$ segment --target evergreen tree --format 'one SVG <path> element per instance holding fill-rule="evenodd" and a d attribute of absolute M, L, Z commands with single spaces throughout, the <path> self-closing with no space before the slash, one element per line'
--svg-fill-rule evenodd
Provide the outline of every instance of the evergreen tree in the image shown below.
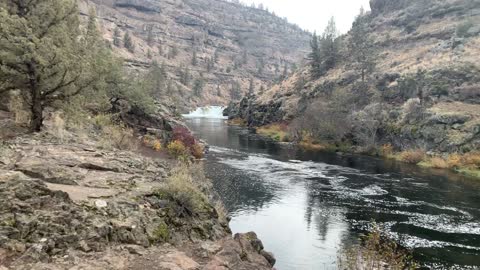
<path fill-rule="evenodd" d="M 219 52 L 217 48 L 214 53 L 214 58 L 213 59 L 215 63 L 218 63 L 219 57 Z"/>
<path fill-rule="evenodd" d="M 124 36 L 124 42 L 123 40 L 124 46 L 129 52 L 134 53 L 135 49 L 135 46 L 131 37 L 129 33 L 130 32 L 126 32 Z"/>
<path fill-rule="evenodd" d="M 190 71 L 187 66 L 179 69 L 179 73 L 180 81 L 183 85 L 188 86 L 190 83 Z"/>
<path fill-rule="evenodd" d="M 108 71 L 102 68 L 103 60 L 100 54 L 103 53 L 104 42 L 97 42 L 100 38 L 92 36 L 97 34 L 94 15 L 90 14 L 88 29 L 81 39 L 79 26 L 77 6 L 75 0 L 32 0 L 27 4 L 23 1 L 7 1 L 8 5 L 0 5 L 0 94 L 13 90 L 21 91 L 26 103 L 29 104 L 31 114 L 30 127 L 31 132 L 40 131 L 43 124 L 43 109 L 57 101 L 65 101 L 88 88 L 101 88 L 100 82 Z"/>
<path fill-rule="evenodd" d="M 215 63 L 214 59 L 212 58 L 208 59 L 207 60 L 207 71 L 210 72 L 214 69 Z"/>
<path fill-rule="evenodd" d="M 203 92 L 204 85 L 204 81 L 203 76 L 200 76 L 200 78 L 195 79 L 193 89 L 193 94 L 197 97 L 201 97 L 201 96 Z"/>
<path fill-rule="evenodd" d="M 145 78 L 145 83 L 149 84 L 148 85 L 149 91 L 147 91 L 151 93 L 157 98 L 161 98 L 164 93 L 165 95 L 166 89 L 167 75 L 163 65 L 161 67 L 158 63 L 154 62 L 153 63 L 148 72 Z"/>
<path fill-rule="evenodd" d="M 322 74 L 322 61 L 319 43 L 319 39 L 315 31 L 312 38 L 312 39 L 310 43 L 311 49 L 311 51 L 308 57 L 311 71 L 312 78 L 315 79 L 319 78 Z"/>
<path fill-rule="evenodd" d="M 170 49 L 168 53 L 168 59 L 175 59 L 179 52 L 178 51 L 177 47 L 174 47 L 170 48 Z"/>
<path fill-rule="evenodd" d="M 359 15 L 353 24 L 350 34 L 350 38 L 348 44 L 349 54 L 352 60 L 352 64 L 354 69 L 358 72 L 363 82 L 365 82 L 365 78 L 368 73 L 372 72 L 375 66 L 375 50 L 373 44 L 373 40 L 369 36 L 366 19 L 364 13 L 363 8 Z"/>
<path fill-rule="evenodd" d="M 231 98 L 232 100 L 236 100 L 240 99 L 241 95 L 241 88 L 240 84 L 236 81 L 234 81 L 231 86 L 230 93 Z"/>
<path fill-rule="evenodd" d="M 191 63 L 194 67 L 195 66 L 198 64 L 197 55 L 196 51 L 194 50 L 192 55 L 192 59 Z"/>
<path fill-rule="evenodd" d="M 260 92 L 259 90 L 260 94 L 261 94 L 265 92 L 265 87 L 262 85 L 260 88 Z"/>
<path fill-rule="evenodd" d="M 288 67 L 286 63 L 284 66 L 283 72 L 281 76 L 281 79 L 282 81 L 287 79 L 288 77 Z"/>
<path fill-rule="evenodd" d="M 340 46 L 338 36 L 338 31 L 336 27 L 335 19 L 332 17 L 329 21 L 320 41 L 320 56 L 322 60 L 322 66 L 321 68 L 323 73 L 335 67 L 340 57 L 339 52 Z"/>
<path fill-rule="evenodd" d="M 114 30 L 113 37 L 113 45 L 117 47 L 121 47 L 121 33 L 118 27 L 117 26 Z"/>

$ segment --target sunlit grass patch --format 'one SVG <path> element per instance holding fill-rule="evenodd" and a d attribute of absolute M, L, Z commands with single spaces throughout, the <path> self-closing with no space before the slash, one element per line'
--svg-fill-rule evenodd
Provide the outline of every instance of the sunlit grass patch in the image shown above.
<path fill-rule="evenodd" d="M 256 132 L 260 135 L 271 138 L 272 139 L 279 142 L 289 142 L 291 141 L 291 137 L 287 125 L 282 123 L 273 123 L 275 124 L 271 124 L 257 128 Z"/>

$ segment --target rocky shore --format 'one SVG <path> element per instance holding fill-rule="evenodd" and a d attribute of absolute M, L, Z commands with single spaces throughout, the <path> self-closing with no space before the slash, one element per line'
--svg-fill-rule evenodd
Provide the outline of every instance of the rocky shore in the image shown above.
<path fill-rule="evenodd" d="M 33 135 L 23 135 L 1 143 L 0 153 L 0 269 L 206 269 L 272 269 L 275 260 L 272 255 L 264 250 L 261 241 L 252 233 L 231 235 L 226 214 L 222 212 L 208 179 L 204 176 L 200 165 L 180 165 L 175 161 L 164 158 L 148 158 L 136 152 L 104 149 L 97 148 L 95 142 L 64 141 L 44 133 Z"/>

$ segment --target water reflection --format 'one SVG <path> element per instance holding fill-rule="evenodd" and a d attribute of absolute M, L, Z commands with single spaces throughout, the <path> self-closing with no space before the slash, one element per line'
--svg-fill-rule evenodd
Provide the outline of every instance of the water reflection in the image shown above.
<path fill-rule="evenodd" d="M 272 143 L 261 139 L 244 129 L 226 126 L 223 121 L 207 119 L 191 119 L 188 124 L 212 146 L 206 164 L 206 173 L 213 179 L 215 187 L 222 197 L 232 217 L 231 228 L 236 232 L 253 230 L 257 232 L 268 250 L 273 251 L 278 259 L 277 268 L 281 270 L 296 269 L 334 269 L 338 248 L 342 245 L 351 245 L 374 219 L 383 231 L 404 245 L 415 249 L 415 257 L 423 263 L 443 268 L 454 265 L 459 269 L 480 264 L 480 182 L 446 171 L 424 169 L 392 161 L 352 155 L 341 155 L 334 153 L 314 153 Z"/>

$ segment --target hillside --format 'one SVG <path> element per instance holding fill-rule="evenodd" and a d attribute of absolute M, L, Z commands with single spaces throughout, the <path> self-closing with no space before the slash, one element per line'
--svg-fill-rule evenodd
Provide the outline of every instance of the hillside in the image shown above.
<path fill-rule="evenodd" d="M 407 0 L 403 1 L 371 0 L 371 11 L 360 18 L 365 24 L 376 67 L 366 75 L 365 82 L 354 68 L 354 60 L 348 47 L 352 38 L 352 32 L 339 37 L 339 59 L 335 66 L 317 78 L 313 78 L 310 66 L 306 65 L 282 83 L 274 86 L 261 95 L 245 97 L 240 103 L 233 104 L 224 112 L 232 118 L 241 117 L 251 126 L 260 126 L 276 122 L 286 122 L 290 124 L 290 132 L 293 137 L 300 139 L 299 131 L 308 131 L 317 141 L 326 141 L 337 145 L 347 143 L 362 151 L 383 145 L 391 145 L 398 151 L 415 148 L 438 152 L 466 152 L 480 149 L 480 80 L 478 64 L 480 60 L 480 2 L 459 0 L 439 1 Z"/>
<path fill-rule="evenodd" d="M 307 51 L 310 35 L 294 25 L 264 10 L 224 1 L 212 0 L 164 0 L 160 1 L 146 0 L 83 0 L 80 4 L 81 14 L 86 18 L 91 8 L 95 10 L 103 37 L 110 43 L 115 53 L 125 59 L 125 64 L 133 69 L 142 71 L 149 68 L 152 62 L 163 63 L 169 78 L 164 84 L 163 89 L 158 90 L 168 92 L 168 98 L 184 106 L 194 105 L 225 104 L 240 97 L 248 91 L 251 79 L 256 92 L 271 85 L 286 72 L 290 74 L 295 68 L 295 63 L 300 62 Z M 131 35 L 135 48 L 129 51 L 122 43 L 125 33 Z M 114 45 L 115 28 L 120 40 L 120 44 Z M 197 88 L 194 94 L 192 88 Z"/>

